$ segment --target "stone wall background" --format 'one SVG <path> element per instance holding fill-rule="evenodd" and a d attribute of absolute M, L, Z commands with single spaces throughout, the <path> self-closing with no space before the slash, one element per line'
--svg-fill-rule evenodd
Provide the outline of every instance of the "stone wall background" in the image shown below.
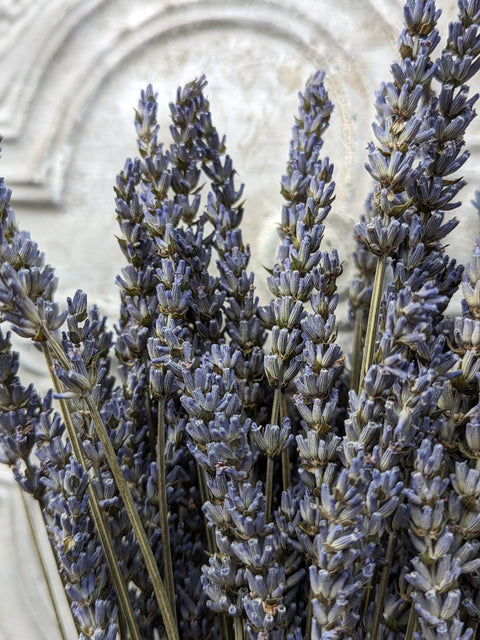
<path fill-rule="evenodd" d="M 374 93 L 382 80 L 389 80 L 388 67 L 396 55 L 396 37 L 402 23 L 402 0 L 213 0 L 45 0 L 0 0 L 0 133 L 4 136 L 0 172 L 13 190 L 13 202 L 21 227 L 29 229 L 56 269 L 60 280 L 59 301 L 82 287 L 114 323 L 119 301 L 113 281 L 123 262 L 117 245 L 113 197 L 113 183 L 127 156 L 135 153 L 135 133 L 132 121 L 140 90 L 151 82 L 159 95 L 159 119 L 166 144 L 169 140 L 168 102 L 174 98 L 177 87 L 205 72 L 214 121 L 220 133 L 227 134 L 227 146 L 241 181 L 246 182 L 244 234 L 252 249 L 252 269 L 273 264 L 277 238 L 275 228 L 281 207 L 279 183 L 287 157 L 290 131 L 297 108 L 297 94 L 310 74 L 320 67 L 326 70 L 326 83 L 335 108 L 324 151 L 334 161 L 337 199 L 327 222 L 325 243 L 336 247 L 345 263 L 339 314 L 343 319 L 340 336 L 347 343 L 346 296 L 349 278 L 352 229 L 369 189 L 370 179 L 364 168 L 366 143 L 371 140 Z M 0 467 L 0 640 L 57 639 L 56 624 L 48 602 L 20 496 L 6 468 Z M 456 230 L 450 253 L 461 261 L 469 260 L 477 228 L 476 214 L 469 203 L 480 180 L 476 177 L 480 156 L 480 120 L 471 125 L 467 143 L 473 155 L 463 173 L 469 184 L 463 193 L 462 225 Z M 43 391 L 49 384 L 38 352 L 22 345 L 24 382 L 35 382 Z M 441 32 L 455 15 L 455 0 L 438 0 L 437 5 L 443 9 Z M 267 296 L 260 269 L 256 282 L 260 296 Z M 34 528 L 42 529 L 33 507 Z"/>

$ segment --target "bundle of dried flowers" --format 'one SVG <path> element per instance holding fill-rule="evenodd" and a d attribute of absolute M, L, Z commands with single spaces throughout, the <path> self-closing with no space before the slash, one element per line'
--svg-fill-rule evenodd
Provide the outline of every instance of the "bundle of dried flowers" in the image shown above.
<path fill-rule="evenodd" d="M 457 174 L 468 158 L 463 135 L 476 114 L 468 83 L 480 66 L 480 0 L 458 0 L 458 15 L 437 58 L 439 13 L 433 0 L 406 0 L 398 61 L 391 66 L 392 79 L 377 91 L 377 120 L 366 166 L 374 182 L 354 234 L 357 244 L 354 259 L 358 272 L 350 286 L 350 310 L 356 326 L 350 367 L 337 341 L 336 282 L 343 270 L 337 252 L 322 248 L 326 220 L 334 199 L 333 164 L 320 153 L 333 109 L 320 71 L 311 76 L 300 99 L 281 191 L 284 198 L 276 260 L 267 280 L 273 301 L 261 307 L 255 294 L 254 274 L 248 271 L 250 252 L 242 239 L 243 185 L 236 187 L 232 160 L 212 121 L 204 76 L 179 89 L 170 109 L 172 143 L 166 148 L 159 140 L 156 95 L 150 85 L 141 95 L 135 119 L 139 158 L 127 160 L 115 186 L 120 247 L 127 263 L 116 280 L 120 290 L 120 317 L 114 331 L 78 290 L 62 312 L 54 299 L 56 279 L 35 242 L 17 224 L 7 188 L 0 183 L 0 316 L 17 334 L 34 342 L 44 353 L 53 388 L 45 397 L 19 379 L 19 360 L 7 333 L 0 334 L 0 460 L 10 466 L 19 484 L 38 501 L 81 639 L 197 638 L 206 640 L 461 639 L 476 637 L 480 618 L 479 577 L 480 519 L 480 239 L 466 268 L 447 257 L 444 239 L 459 223 L 446 215 L 461 204 L 456 198 L 465 183 Z M 461 283 L 464 296 L 462 317 L 446 317 L 447 304 Z"/>

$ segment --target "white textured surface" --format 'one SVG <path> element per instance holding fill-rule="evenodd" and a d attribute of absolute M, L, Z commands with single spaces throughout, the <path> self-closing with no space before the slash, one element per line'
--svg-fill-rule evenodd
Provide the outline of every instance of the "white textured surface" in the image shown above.
<path fill-rule="evenodd" d="M 43 527 L 42 517 L 35 501 L 29 500 L 23 501 L 21 491 L 12 479 L 10 469 L 0 464 L 0 640 L 62 640 L 48 594 L 41 565 L 34 550 L 31 529 L 35 530 L 40 553 L 53 582 L 56 600 L 61 613 L 62 624 L 67 631 L 65 638 L 75 638 L 76 634 L 59 578 L 56 574 L 46 533 Z M 26 514 L 30 514 L 31 522 Z"/>
<path fill-rule="evenodd" d="M 336 164 L 337 199 L 327 225 L 326 244 L 337 247 L 345 264 L 340 315 L 344 314 L 353 223 L 361 210 L 370 182 L 364 168 L 366 143 L 370 140 L 374 93 L 382 79 L 387 81 L 402 13 L 401 0 L 217 0 L 72 0 L 0 0 L 0 57 L 2 64 L 2 84 L 0 88 L 0 131 L 4 137 L 0 172 L 14 191 L 13 200 L 21 226 L 30 230 L 57 270 L 60 281 L 59 300 L 81 287 L 114 321 L 119 303 L 113 280 L 123 262 L 116 244 L 112 184 L 127 155 L 134 153 L 135 134 L 132 119 L 140 89 L 150 82 L 159 94 L 159 118 L 168 143 L 168 102 L 174 97 L 177 86 L 205 72 L 214 121 L 219 131 L 226 134 L 228 149 L 241 180 L 246 183 L 245 235 L 252 248 L 252 268 L 272 264 L 276 243 L 275 227 L 281 206 L 278 185 L 286 161 L 290 131 L 297 106 L 297 94 L 312 71 L 322 67 L 335 109 L 324 150 Z M 55 637 L 55 622 L 48 606 L 19 497 L 6 469 L 0 469 L 0 640 L 33 640 Z M 463 262 L 468 257 L 477 231 L 474 210 L 468 203 L 458 214 L 466 220 L 457 232 L 450 252 Z M 475 121 L 468 136 L 473 157 L 463 174 L 471 182 L 463 197 L 467 204 L 477 185 L 474 178 L 480 158 L 480 125 Z M 48 384 L 36 351 L 24 348 L 25 382 L 36 381 L 42 389 Z M 440 0 L 437 5 L 444 9 L 443 26 L 455 15 L 454 0 Z M 265 294 L 259 271 L 258 290 Z"/>

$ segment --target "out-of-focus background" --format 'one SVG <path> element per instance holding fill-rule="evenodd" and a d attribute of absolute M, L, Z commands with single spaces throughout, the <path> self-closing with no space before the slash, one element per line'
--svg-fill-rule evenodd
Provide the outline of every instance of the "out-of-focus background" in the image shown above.
<path fill-rule="evenodd" d="M 371 184 L 364 167 L 374 112 L 374 94 L 383 80 L 389 80 L 389 66 L 396 56 L 396 37 L 402 26 L 402 0 L 229 0 L 37 0 L 0 0 L 0 132 L 3 136 L 0 173 L 13 190 L 13 203 L 20 226 L 30 231 L 59 275 L 59 302 L 82 287 L 109 317 L 112 327 L 118 312 L 118 297 L 114 281 L 123 259 L 117 246 L 113 183 L 126 158 L 135 153 L 134 111 L 141 89 L 151 82 L 159 97 L 159 120 L 166 145 L 169 141 L 169 104 L 179 85 L 206 73 L 213 120 L 219 132 L 227 134 L 227 147 L 245 189 L 246 207 L 243 230 L 252 252 L 251 268 L 258 271 L 257 286 L 260 297 L 266 297 L 262 266 L 272 266 L 276 249 L 276 226 L 282 206 L 278 183 L 285 167 L 291 127 L 297 108 L 297 96 L 309 75 L 319 68 L 326 70 L 326 84 L 336 108 L 325 140 L 325 152 L 335 164 L 336 200 L 326 225 L 325 246 L 337 247 L 346 269 L 340 285 L 341 336 L 348 352 L 347 291 L 351 266 L 352 230 Z M 55 640 L 59 637 L 21 498 L 7 468 L 0 466 L 0 640 Z M 469 201 L 480 182 L 480 120 L 470 127 L 467 144 L 473 155 L 463 174 L 470 184 L 463 192 L 464 207 L 454 213 L 463 219 L 449 250 L 459 261 L 469 260 L 477 230 L 476 214 Z M 48 377 L 37 351 L 22 344 L 23 380 L 48 388 Z M 436 5 L 444 11 L 439 25 L 443 35 L 456 13 L 456 0 L 439 0 Z M 33 527 L 41 531 L 39 515 L 32 507 Z"/>

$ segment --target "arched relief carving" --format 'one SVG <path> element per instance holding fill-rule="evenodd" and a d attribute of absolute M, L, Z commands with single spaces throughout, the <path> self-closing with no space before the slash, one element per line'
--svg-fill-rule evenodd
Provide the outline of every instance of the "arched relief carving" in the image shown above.
<path fill-rule="evenodd" d="M 104 0 L 38 0 L 34 3 L 21 0 L 17 2 L 3 3 L 0 9 L 0 55 L 2 59 L 2 69 L 5 75 L 0 90 L 0 130 L 6 142 L 22 137 L 23 129 L 35 106 L 35 95 L 52 65 L 73 32 L 83 20 L 87 19 Z"/>
<path fill-rule="evenodd" d="M 339 79 L 355 61 L 351 52 L 338 44 L 337 37 L 326 19 L 320 20 L 306 12 L 302 2 L 294 11 L 290 2 L 257 2 L 253 11 L 251 3 L 198 2 L 186 4 L 178 2 L 154 13 L 146 11 L 144 22 L 120 20 L 101 37 L 95 37 L 95 26 L 100 14 L 114 14 L 120 3 L 104 3 L 100 0 L 89 0 L 81 3 L 77 1 L 50 3 L 61 14 L 61 19 L 42 18 L 44 31 L 47 21 L 52 27 L 40 36 L 36 32 L 42 25 L 25 30 L 31 45 L 29 49 L 30 55 L 19 64 L 23 57 L 16 52 L 16 63 L 7 57 L 7 67 L 10 71 L 12 90 L 0 95 L 0 129 L 5 138 L 3 144 L 7 178 L 14 191 L 15 203 L 47 207 L 61 204 L 64 176 L 74 141 L 75 124 L 88 114 L 88 102 L 104 79 L 133 51 L 160 37 L 167 40 L 215 25 L 222 29 L 240 28 L 282 39 L 317 66 L 321 58 Z M 84 31 L 89 51 L 82 51 L 75 39 L 75 31 Z M 336 9 L 348 12 L 349 2 L 342 2 Z M 371 8 L 372 20 L 379 19 L 376 10 Z M 363 5 L 368 14 L 370 5 Z"/>
<path fill-rule="evenodd" d="M 0 7 L 0 53 L 4 53 L 9 44 L 19 38 L 25 25 L 28 25 L 32 19 L 31 15 L 32 11 L 37 12 L 39 8 L 39 2 L 36 6 L 27 0 L 5 0 Z"/>

